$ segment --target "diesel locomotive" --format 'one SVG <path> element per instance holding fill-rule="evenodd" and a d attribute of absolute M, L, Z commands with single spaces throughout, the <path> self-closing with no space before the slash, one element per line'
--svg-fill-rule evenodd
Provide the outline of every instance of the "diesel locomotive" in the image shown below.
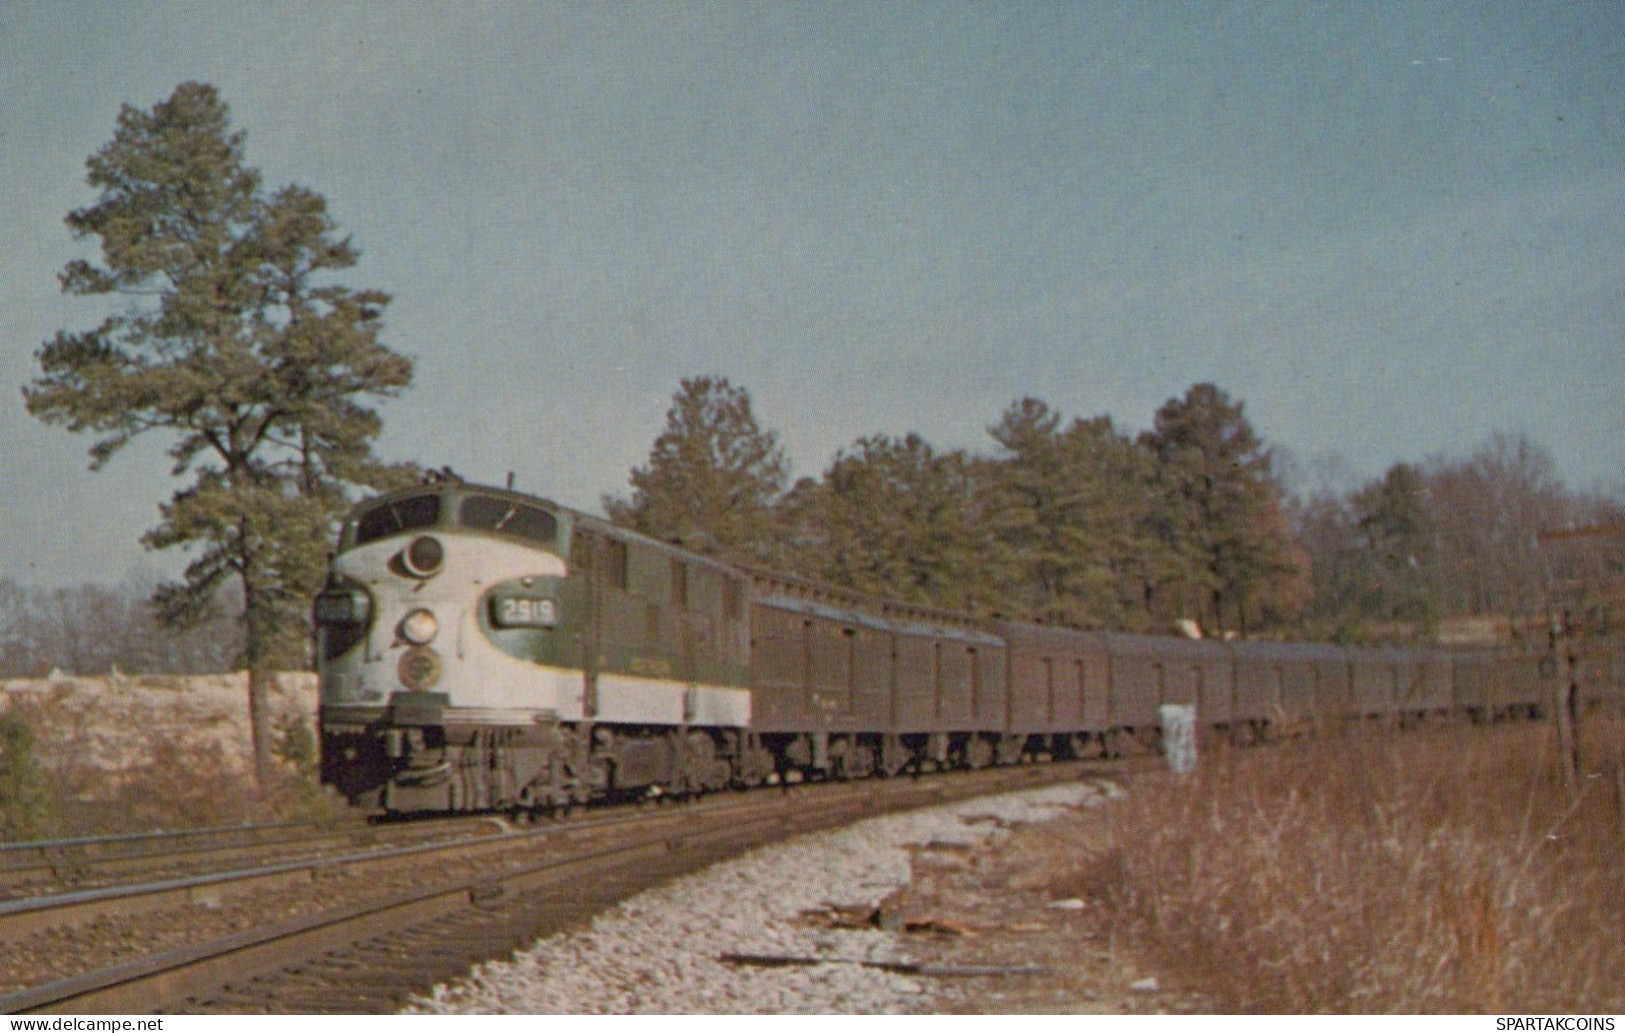
<path fill-rule="evenodd" d="M 446 478 L 365 501 L 347 518 L 314 614 L 319 675 L 322 779 L 358 805 L 393 812 L 559 808 L 607 797 L 692 793 L 778 781 L 883 775 L 1115 752 L 1126 738 L 1155 738 L 1163 703 L 1194 704 L 1203 729 L 1246 739 L 1316 719 L 1533 716 L 1542 705 L 1544 655 L 1503 650 L 1347 649 L 1332 645 L 1213 641 L 1093 632 L 973 618 L 718 562 L 530 495 Z M 1625 698 L 1625 656 L 1604 650 L 1588 653 L 1578 668 L 1586 701 Z"/>

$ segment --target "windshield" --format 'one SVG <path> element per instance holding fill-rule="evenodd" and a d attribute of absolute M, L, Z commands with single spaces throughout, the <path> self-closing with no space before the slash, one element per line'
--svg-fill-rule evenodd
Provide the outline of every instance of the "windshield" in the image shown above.
<path fill-rule="evenodd" d="M 382 504 L 362 513 L 356 524 L 356 544 L 360 545 L 399 533 L 432 526 L 439 522 L 440 500 L 439 494 L 426 494 L 401 498 Z"/>
<path fill-rule="evenodd" d="M 466 528 L 503 533 L 542 542 L 553 542 L 557 532 L 557 520 L 551 513 L 541 508 L 493 496 L 481 495 L 469 495 L 462 501 L 459 512 L 459 522 Z"/>

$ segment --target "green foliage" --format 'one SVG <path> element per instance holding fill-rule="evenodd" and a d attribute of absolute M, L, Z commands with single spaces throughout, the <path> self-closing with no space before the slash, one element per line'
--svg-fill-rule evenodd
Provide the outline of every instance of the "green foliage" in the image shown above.
<path fill-rule="evenodd" d="M 805 479 L 781 496 L 785 466 L 775 435 L 758 427 L 745 392 L 718 378 L 684 380 L 647 466 L 632 471 L 633 499 L 605 498 L 606 510 L 621 525 L 731 559 L 766 564 L 830 583 L 913 602 L 1078 627 L 1163 631 L 1177 618 L 1197 616 L 1212 625 L 1283 618 L 1301 604 L 1307 585 L 1301 555 L 1293 548 L 1267 454 L 1240 411 L 1213 385 L 1198 385 L 1159 412 L 1157 430 L 1135 441 L 1117 432 L 1108 416 L 1063 423 L 1043 401 L 1028 397 L 1012 404 L 989 431 L 1002 453 L 990 459 L 936 451 L 918 435 L 862 437 L 838 453 L 821 480 Z"/>
<path fill-rule="evenodd" d="M 615 523 L 660 540 L 677 541 L 695 551 L 748 563 L 766 562 L 773 552 L 773 508 L 784 487 L 788 466 L 775 434 L 757 425 L 747 390 L 733 387 L 726 378 L 702 377 L 683 380 L 667 415 L 666 429 L 655 441 L 648 464 L 631 471 L 632 499 L 604 498 L 605 510 Z"/>
<path fill-rule="evenodd" d="M 1109 417 L 1076 420 L 1062 431 L 1059 416 L 1040 400 L 1027 398 L 1011 405 L 990 432 L 1005 454 L 984 468 L 995 500 L 987 509 L 1000 559 L 1001 597 L 1012 614 L 1034 620 L 1074 627 L 1143 627 L 1151 619 L 1145 605 L 1167 562 L 1163 544 L 1152 532 L 1151 464 L 1145 452 L 1115 430 Z"/>
<path fill-rule="evenodd" d="M 1625 522 L 1625 506 L 1616 500 L 1571 496 L 1557 483 L 1549 456 L 1523 439 L 1495 436 L 1468 460 L 1402 464 L 1347 497 L 1324 491 L 1288 508 L 1269 450 L 1246 419 L 1243 404 L 1212 384 L 1197 384 L 1159 409 L 1152 429 L 1131 440 L 1105 416 L 1066 422 L 1043 401 L 1029 397 L 1012 403 L 988 430 L 999 451 L 986 457 L 936 451 L 918 435 L 862 437 L 840 451 L 819 479 L 805 478 L 783 493 L 785 464 L 775 435 L 758 427 L 745 392 L 721 379 L 684 380 L 647 466 L 633 471 L 633 500 L 605 499 L 611 515 L 624 525 L 730 558 L 905 601 L 1073 627 L 1168 632 L 1176 621 L 1195 618 L 1208 633 L 1277 631 L 1356 644 L 1429 633 L 1444 616 L 1471 613 L 1526 613 L 1539 602 L 1540 558 L 1535 553 L 1536 532 L 1577 522 Z"/>
<path fill-rule="evenodd" d="M 978 489 L 969 460 L 961 453 L 937 454 L 921 437 L 912 434 L 900 440 L 878 435 L 861 439 L 838 454 L 820 483 L 803 482 L 786 502 L 783 512 L 799 550 L 794 559 L 800 572 L 846 587 L 908 601 L 972 611 L 992 605 L 988 541 L 979 521 Z"/>
<path fill-rule="evenodd" d="M 193 479 L 162 508 L 162 522 L 143 537 L 148 547 L 196 549 L 183 581 L 161 587 L 155 599 L 164 618 L 182 624 L 205 615 L 219 587 L 234 579 L 242 588 L 246 662 L 251 668 L 304 663 L 308 599 L 318 590 L 334 522 L 347 506 L 346 485 L 389 487 L 407 472 L 378 463 L 370 453 L 381 419 L 362 400 L 395 396 L 411 382 L 412 363 L 379 343 L 386 294 L 336 285 L 329 276 L 356 264 L 357 253 L 335 228 L 321 196 L 295 184 L 266 196 L 259 172 L 243 163 L 244 133 L 230 131 L 229 111 L 212 86 L 186 82 L 149 111 L 124 106 L 112 140 L 88 160 L 88 183 L 101 191 L 96 203 L 70 213 L 66 221 L 77 238 L 100 238 L 102 264 L 76 259 L 62 273 L 63 290 L 76 295 L 117 295 L 129 299 L 91 331 L 60 332 L 37 352 L 42 374 L 24 391 L 29 411 L 49 423 L 99 435 L 90 452 L 97 469 L 137 435 L 159 430 L 172 436 L 173 474 Z"/>
<path fill-rule="evenodd" d="M 293 766 L 302 773 L 311 774 L 315 772 L 319 759 L 316 739 L 308 723 L 300 716 L 293 714 L 283 714 L 274 719 L 273 752 L 277 758 Z"/>
<path fill-rule="evenodd" d="M 1246 629 L 1262 617 L 1294 614 L 1308 599 L 1307 563 L 1292 545 L 1279 486 L 1272 476 L 1270 455 L 1244 415 L 1242 402 L 1234 402 L 1213 384 L 1195 384 L 1182 399 L 1170 399 L 1156 414 L 1154 428 L 1141 436 L 1141 443 L 1156 456 L 1161 487 L 1160 537 L 1179 559 L 1181 571 L 1173 586 L 1189 612 L 1210 629 Z"/>
<path fill-rule="evenodd" d="M 0 839 L 8 841 L 42 838 L 51 833 L 57 821 L 56 803 L 34 755 L 34 734 L 20 714 L 5 712 L 0 714 Z"/>
<path fill-rule="evenodd" d="M 1365 584 L 1356 605 L 1361 614 L 1387 619 L 1426 621 L 1437 612 L 1432 589 L 1423 572 L 1432 567 L 1436 533 L 1420 470 L 1408 464 L 1398 463 L 1382 479 L 1357 492 L 1352 499 L 1354 517 L 1361 539 Z"/>

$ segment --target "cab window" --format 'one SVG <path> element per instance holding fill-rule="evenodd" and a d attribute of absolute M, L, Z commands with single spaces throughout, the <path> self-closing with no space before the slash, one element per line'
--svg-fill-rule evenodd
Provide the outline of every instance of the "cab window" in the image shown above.
<path fill-rule="evenodd" d="M 471 495 L 464 498 L 459 509 L 459 522 L 466 528 L 496 532 L 543 542 L 552 542 L 557 535 L 557 522 L 553 514 L 541 508 L 493 496 Z"/>
<path fill-rule="evenodd" d="M 438 494 L 425 494 L 397 499 L 375 507 L 361 514 L 356 523 L 356 544 L 360 545 L 399 533 L 432 526 L 439 522 L 440 498 Z"/>

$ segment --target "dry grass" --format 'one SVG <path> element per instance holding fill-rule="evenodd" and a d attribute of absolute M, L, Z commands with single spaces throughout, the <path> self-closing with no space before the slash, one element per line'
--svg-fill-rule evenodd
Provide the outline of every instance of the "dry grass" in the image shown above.
<path fill-rule="evenodd" d="M 1625 843 L 1621 722 L 1606 716 L 1587 718 L 1588 777 L 1577 801 L 1568 797 L 1551 760 L 1550 729 L 1543 725 L 1460 728 L 1395 735 L 1374 730 L 1267 749 L 1216 753 L 1186 782 L 1163 776 L 1138 781 L 1111 812 L 1106 845 L 1083 864 L 1053 870 L 1052 892 L 1090 897 L 1112 943 L 1230 1012 L 1557 1012 L 1625 1010 Z"/>

